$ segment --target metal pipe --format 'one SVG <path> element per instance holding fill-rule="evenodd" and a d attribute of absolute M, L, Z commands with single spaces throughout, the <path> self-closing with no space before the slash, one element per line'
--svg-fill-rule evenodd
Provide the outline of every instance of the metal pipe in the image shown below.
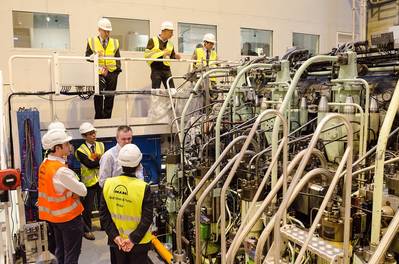
<path fill-rule="evenodd" d="M 242 140 L 246 139 L 247 136 L 240 136 L 236 138 L 225 148 L 225 149 L 220 156 L 200 181 L 195 188 L 190 194 L 185 201 L 181 207 L 178 213 L 176 221 L 176 238 L 177 254 L 183 254 L 182 249 L 182 220 L 184 212 L 188 206 L 191 201 L 195 198 L 195 196 L 205 183 L 214 171 L 219 164 L 236 143 Z"/>
<path fill-rule="evenodd" d="M 229 104 L 232 97 L 239 82 L 244 74 L 251 69 L 255 68 L 266 67 L 270 67 L 273 65 L 269 64 L 260 63 L 256 63 L 247 66 L 240 70 L 234 80 L 232 84 L 220 110 L 217 119 L 215 127 L 215 138 L 216 136 L 215 143 L 215 156 L 216 160 L 219 157 L 220 153 L 220 129 L 223 115 L 226 109 Z M 219 166 L 216 171 L 218 173 L 220 170 Z M 222 255 L 222 260 L 223 258 L 223 253 Z M 224 264 L 223 261 L 222 264 Z"/>
<path fill-rule="evenodd" d="M 254 214 L 251 215 L 247 214 L 242 222 L 230 247 L 227 253 L 227 263 L 232 263 L 237 252 L 242 242 L 255 224 L 258 219 L 264 212 L 266 208 L 270 203 L 281 187 L 283 183 L 283 177 L 280 177 L 277 185 L 270 191 L 265 199 L 257 209 Z M 302 159 L 307 150 L 303 150 L 297 154 L 288 166 L 287 171 L 288 176 L 292 171 Z M 319 159 L 323 168 L 327 168 L 327 162 L 325 158 L 321 152 L 317 149 L 313 149 L 312 154 L 316 155 Z M 254 198 L 252 202 L 254 204 Z"/>
<path fill-rule="evenodd" d="M 324 175 L 328 177 L 332 178 L 332 175 L 330 171 L 325 168 L 317 168 L 310 171 L 304 175 L 302 179 L 298 182 L 298 184 L 295 188 L 292 195 L 289 200 L 288 206 L 289 206 L 293 203 L 300 192 L 306 185 L 307 183 L 315 177 L 320 175 Z M 270 234 L 273 229 L 275 222 L 275 214 L 270 220 L 269 222 L 262 233 L 260 238 L 259 239 L 256 249 L 255 262 L 259 264 L 261 261 L 261 255 L 264 245 L 265 238 L 268 238 Z M 281 188 L 281 183 L 280 186 Z M 259 248 L 257 247 L 260 246 Z"/>
<path fill-rule="evenodd" d="M 345 160 L 347 163 L 347 167 L 350 167 L 352 162 L 352 146 L 348 146 L 346 150 L 335 174 L 330 185 L 316 216 L 313 221 L 313 223 L 309 230 L 308 235 L 305 241 L 301 247 L 301 249 L 296 259 L 295 264 L 300 264 L 306 252 L 306 250 L 321 219 L 325 209 L 336 188 L 336 186 L 341 178 L 340 175 L 345 165 Z M 344 259 L 343 263 L 349 263 L 350 254 L 349 250 L 350 242 L 349 238 L 350 228 L 350 213 L 351 205 L 350 207 L 351 189 L 351 183 L 352 185 L 351 176 L 351 169 L 345 179 L 345 203 L 344 226 L 344 244 L 343 242 Z"/>
<path fill-rule="evenodd" d="M 0 157 L 1 163 L 0 165 L 2 170 L 7 168 L 6 160 L 5 147 L 5 137 L 4 130 L 5 126 L 4 105 L 4 88 L 3 83 L 4 83 L 2 71 L 0 71 L 0 127 Z"/>
<path fill-rule="evenodd" d="M 277 262 L 280 258 L 281 239 L 280 228 L 280 221 L 282 218 L 285 211 L 286 211 L 289 198 L 292 194 L 294 189 L 300 178 L 311 156 L 311 151 L 316 145 L 322 130 L 329 121 L 333 119 L 340 119 L 344 124 L 347 131 L 347 150 L 344 156 L 348 156 L 346 160 L 342 160 L 339 167 L 343 167 L 343 161 L 347 161 L 347 175 L 345 185 L 345 201 L 344 228 L 344 258 L 345 260 L 349 258 L 349 234 L 350 200 L 350 196 L 352 172 L 352 162 L 353 140 L 353 131 L 350 123 L 344 115 L 336 114 L 327 114 L 321 121 L 317 127 L 310 143 L 308 149 L 297 170 L 293 178 L 289 188 L 276 214 L 276 220 L 274 228 L 275 258 Z M 309 238 L 313 233 L 316 225 L 314 225 L 309 233 Z M 300 254 L 304 253 L 307 246 L 303 246 Z M 334 178 L 338 178 L 341 175 L 337 174 Z M 298 258 L 295 264 L 300 260 L 302 258 Z"/>
<path fill-rule="evenodd" d="M 368 83 L 366 80 L 359 78 L 355 78 L 357 79 L 339 79 L 331 80 L 332 83 L 348 83 L 353 82 L 362 84 L 365 90 L 366 90 L 365 101 L 365 107 L 364 114 L 365 112 L 364 121 L 364 131 L 363 150 L 367 150 L 368 135 L 369 119 L 370 98 L 370 88 Z"/>
<path fill-rule="evenodd" d="M 370 170 L 375 169 L 375 165 L 373 165 L 356 171 L 354 172 L 353 172 L 352 176 L 354 176 Z M 389 160 L 384 161 L 384 164 L 387 164 L 399 161 L 399 157 L 394 158 Z"/>
<path fill-rule="evenodd" d="M 286 113 L 290 103 L 293 95 L 301 76 L 304 72 L 311 64 L 319 62 L 328 62 L 326 61 L 334 62 L 338 61 L 338 57 L 336 56 L 317 55 L 317 56 L 312 57 L 304 62 L 296 72 L 292 81 L 289 87 L 282 103 L 279 109 L 279 113 Z M 278 129 L 277 129 L 280 125 L 280 120 L 277 119 L 274 124 L 274 128 L 272 134 L 272 156 L 276 151 L 277 147 Z M 274 165 L 272 175 L 272 188 L 277 180 L 277 166 Z"/>
<path fill-rule="evenodd" d="M 220 227 L 221 235 L 221 263 L 224 264 L 226 263 L 226 247 L 225 226 L 225 210 L 223 209 L 225 205 L 225 198 L 228 186 L 233 178 L 246 150 L 247 150 L 250 143 L 260 123 L 265 116 L 269 115 L 273 115 L 277 117 L 281 121 L 283 128 L 283 142 L 282 140 L 283 148 L 283 193 L 285 193 L 287 186 L 287 174 L 288 152 L 288 126 L 286 121 L 283 115 L 279 111 L 270 109 L 261 113 L 256 120 L 249 133 L 247 138 L 242 147 L 239 157 L 234 164 L 222 188 L 221 193 L 221 197 L 220 202 L 222 210 L 221 211 L 221 223 Z M 272 155 L 272 161 L 277 159 L 277 155 Z M 254 206 L 252 203 L 251 208 Z M 261 191 L 258 191 L 259 195 Z M 279 130 L 279 127 L 276 128 Z M 284 217 L 284 221 L 286 220 Z"/>
<path fill-rule="evenodd" d="M 187 112 L 195 93 L 197 92 L 204 78 L 208 76 L 213 73 L 222 72 L 228 72 L 231 70 L 225 69 L 214 69 L 206 72 L 202 75 L 200 77 L 196 83 L 183 109 L 180 121 L 180 134 L 179 138 L 181 147 L 182 150 L 184 144 L 183 140 L 184 136 L 185 120 L 186 112 Z M 181 162 L 183 165 L 184 161 L 183 153 L 181 153 Z M 216 159 L 218 158 L 217 156 Z"/>
<path fill-rule="evenodd" d="M 377 247 L 379 243 L 380 238 L 381 224 L 381 213 L 383 192 L 384 174 L 384 168 L 385 152 L 387 144 L 388 139 L 388 135 L 391 130 L 394 119 L 399 108 L 399 80 L 397 83 L 382 125 L 377 145 L 375 165 L 374 183 L 373 200 L 373 205 L 371 237 L 371 247 Z"/>
<path fill-rule="evenodd" d="M 194 223 L 195 229 L 195 251 L 196 259 L 195 263 L 201 263 L 202 254 L 201 251 L 200 227 L 200 223 L 201 209 L 203 203 L 209 193 L 211 192 L 214 187 L 230 168 L 233 164 L 239 158 L 240 154 L 241 153 L 238 153 L 225 165 L 221 171 L 208 186 L 201 195 L 196 204 L 195 209 L 195 225 Z M 252 151 L 245 151 L 244 155 L 250 154 L 254 154 L 254 152 Z M 226 210 L 225 209 L 225 207 L 219 209 L 222 211 Z M 223 234 L 221 230 L 221 237 L 222 235 Z"/>

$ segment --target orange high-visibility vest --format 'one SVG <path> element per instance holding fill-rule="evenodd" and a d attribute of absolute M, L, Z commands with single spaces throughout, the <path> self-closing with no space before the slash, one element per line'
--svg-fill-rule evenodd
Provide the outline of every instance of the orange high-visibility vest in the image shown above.
<path fill-rule="evenodd" d="M 62 194 L 56 193 L 53 183 L 53 178 L 59 168 L 67 166 L 59 161 L 55 161 L 46 159 L 41 165 L 39 169 L 38 182 L 39 182 L 38 193 L 38 199 L 39 219 L 55 223 L 63 223 L 72 220 L 83 212 L 83 207 L 79 199 L 74 198 L 71 191 L 65 190 Z"/>

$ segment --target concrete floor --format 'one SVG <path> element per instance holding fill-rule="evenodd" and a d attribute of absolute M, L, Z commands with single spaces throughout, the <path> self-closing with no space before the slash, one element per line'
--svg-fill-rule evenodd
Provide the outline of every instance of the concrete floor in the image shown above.
<path fill-rule="evenodd" d="M 83 238 L 81 255 L 80 254 L 79 263 L 86 264 L 96 263 L 97 264 L 105 264 L 110 263 L 109 248 L 107 244 L 107 234 L 103 231 L 95 231 L 94 233 L 97 240 L 91 241 Z"/>
<path fill-rule="evenodd" d="M 83 238 L 82 245 L 82 249 L 81 254 L 79 259 L 79 263 L 86 264 L 96 263 L 97 264 L 106 264 L 110 263 L 109 248 L 107 244 L 108 239 L 106 234 L 104 231 L 100 231 L 98 219 L 93 219 L 93 224 L 94 234 L 96 238 L 94 241 L 86 240 L 88 239 Z"/>

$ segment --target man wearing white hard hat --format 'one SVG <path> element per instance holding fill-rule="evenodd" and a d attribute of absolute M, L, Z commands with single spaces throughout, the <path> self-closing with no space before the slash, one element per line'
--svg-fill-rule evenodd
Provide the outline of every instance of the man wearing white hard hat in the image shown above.
<path fill-rule="evenodd" d="M 85 122 L 80 125 L 79 132 L 85 140 L 75 152 L 75 156 L 81 165 L 81 172 L 80 176 L 81 180 L 85 185 L 87 189 L 87 194 L 83 201 L 84 210 L 83 217 L 85 224 L 85 228 L 84 237 L 89 240 L 95 240 L 95 237 L 92 231 L 92 220 L 91 220 L 94 201 L 97 200 L 97 208 L 99 208 L 99 202 L 101 195 L 101 189 L 99 185 L 99 161 L 105 150 L 103 143 L 96 141 L 96 129 L 90 122 Z"/>
<path fill-rule="evenodd" d="M 98 54 L 99 58 L 99 67 L 98 71 L 99 75 L 99 81 L 100 91 L 116 91 L 118 76 L 121 71 L 121 65 L 120 60 L 104 59 L 101 57 L 120 57 L 119 45 L 119 41 L 109 36 L 112 29 L 111 22 L 106 18 L 101 18 L 98 22 L 98 29 L 99 35 L 96 37 L 92 37 L 88 38 L 86 52 L 85 56 L 88 57 L 94 54 Z M 114 100 L 114 95 L 103 96 L 99 95 L 94 96 L 95 119 L 107 119 L 111 118 Z"/>
<path fill-rule="evenodd" d="M 108 178 L 105 182 L 103 190 L 103 197 L 100 208 L 100 220 L 108 236 L 108 243 L 116 258 L 116 263 L 120 264 L 129 263 L 147 263 L 147 253 L 151 246 L 152 235 L 149 229 L 151 225 L 153 217 L 153 203 L 149 186 L 146 182 L 136 177 L 136 173 L 140 168 L 140 163 L 142 159 L 142 154 L 139 148 L 133 144 L 128 144 L 121 148 L 118 157 L 118 161 L 122 169 L 122 174 L 116 177 Z"/>
<path fill-rule="evenodd" d="M 56 243 L 55 255 L 58 263 L 77 264 L 81 250 L 83 231 L 83 221 L 81 215 L 84 209 L 80 201 L 80 197 L 84 197 L 87 192 L 85 185 L 79 181 L 78 176 L 70 169 L 66 166 L 64 157 L 68 156 L 71 151 L 71 146 L 69 142 L 72 138 L 63 129 L 54 129 L 48 131 L 42 138 L 42 144 L 45 150 L 49 150 L 49 155 L 40 166 L 38 176 L 38 203 L 39 219 L 48 222 L 53 229 Z"/>
<path fill-rule="evenodd" d="M 203 43 L 198 45 L 194 52 L 192 59 L 197 61 L 194 66 L 197 67 L 206 66 L 204 67 L 209 66 L 213 64 L 215 64 L 211 62 L 217 60 L 217 54 L 214 48 L 216 43 L 216 39 L 215 35 L 211 33 L 208 33 L 204 35 L 203 39 Z"/>
<path fill-rule="evenodd" d="M 144 55 L 145 58 L 152 59 L 180 59 L 181 55 L 176 52 L 173 44 L 170 39 L 172 38 L 174 28 L 173 23 L 169 21 L 164 21 L 161 26 L 161 30 L 160 34 L 149 39 Z M 167 88 L 167 79 L 172 76 L 170 66 L 170 62 L 166 61 L 147 61 L 151 68 L 151 74 L 152 88 L 160 88 L 162 82 L 165 88 Z M 174 88 L 174 83 L 172 79 L 170 82 L 170 88 Z"/>

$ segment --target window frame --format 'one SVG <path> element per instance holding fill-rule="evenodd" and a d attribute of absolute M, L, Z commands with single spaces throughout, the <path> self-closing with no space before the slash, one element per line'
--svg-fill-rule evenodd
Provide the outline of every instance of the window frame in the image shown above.
<path fill-rule="evenodd" d="M 151 39 L 151 20 L 149 19 L 134 18 L 126 17 L 107 16 L 101 16 L 97 19 L 99 19 L 103 17 L 109 19 L 120 19 L 131 20 L 144 21 L 148 22 L 148 39 Z M 120 52 L 127 52 L 140 53 L 144 53 L 145 51 L 126 50 L 122 50 L 120 47 Z M 110 35 L 112 38 L 112 33 Z M 111 22 L 112 24 L 112 21 Z"/>
<path fill-rule="evenodd" d="M 241 57 L 258 57 L 258 55 L 242 55 L 241 53 L 242 45 L 241 30 L 244 29 L 251 30 L 255 30 L 262 31 L 271 32 L 270 55 L 266 55 L 269 57 L 272 57 L 273 55 L 274 37 L 274 31 L 269 29 L 254 28 L 248 27 L 240 27 L 240 50 L 239 52 Z"/>
<path fill-rule="evenodd" d="M 315 55 L 320 54 L 320 42 L 321 36 L 320 34 L 312 33 L 295 32 L 292 32 L 292 46 L 295 46 L 293 42 L 294 42 L 294 34 L 299 34 L 313 36 L 317 36 L 318 38 L 317 45 L 317 49 L 315 54 L 312 55 Z"/>
<path fill-rule="evenodd" d="M 195 46 L 193 52 L 187 52 L 181 51 L 179 50 L 180 44 L 179 40 L 180 28 L 180 24 L 196 25 L 203 26 L 211 26 L 215 27 L 215 37 L 217 42 L 218 40 L 218 25 L 216 24 L 210 24 L 198 23 L 184 22 L 178 21 L 177 24 L 177 52 L 182 54 L 185 55 L 189 55 L 191 56 L 195 50 Z M 214 49 L 217 53 L 218 46 L 216 41 L 216 46 L 215 44 Z M 197 43 L 198 46 L 198 44 L 202 43 L 202 41 L 199 43 Z M 211 33 L 210 31 L 209 33 Z"/>
<path fill-rule="evenodd" d="M 67 12 L 63 13 L 48 12 L 44 11 L 21 10 L 12 9 L 11 12 L 12 23 L 11 24 L 12 27 L 11 50 L 20 51 L 25 51 L 46 52 L 68 52 L 72 51 L 71 32 L 71 14 Z M 68 48 L 39 48 L 33 47 L 29 48 L 23 47 L 15 47 L 14 42 L 14 15 L 13 17 L 14 12 L 26 13 L 50 15 L 63 15 L 68 16 L 68 22 L 69 26 L 68 29 L 69 39 L 69 43 Z"/>

